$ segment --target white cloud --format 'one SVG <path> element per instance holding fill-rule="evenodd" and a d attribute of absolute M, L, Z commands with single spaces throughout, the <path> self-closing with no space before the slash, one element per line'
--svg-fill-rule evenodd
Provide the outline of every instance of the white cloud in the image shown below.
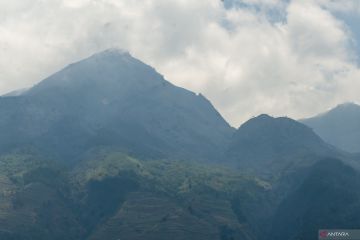
<path fill-rule="evenodd" d="M 185 0 L 131 0 L 127 1 L 105 0 L 68 0 L 36 1 L 22 0 L 6 1 L 0 0 L 0 93 L 31 85 L 67 64 L 98 51 L 111 47 L 118 47 L 127 49 L 135 56 L 152 65 L 169 80 L 178 85 L 206 95 L 229 121 L 236 126 L 251 116 L 265 112 L 276 115 L 286 115 L 296 118 L 311 115 L 344 101 L 360 101 L 360 96 L 356 91 L 360 86 L 359 70 L 353 60 L 350 47 L 351 34 L 344 23 L 334 17 L 331 12 L 335 8 L 339 11 L 347 11 L 340 1 L 320 0 L 295 0 L 291 2 L 271 0 L 246 0 L 247 4 L 258 5 L 261 11 L 251 8 L 239 8 L 225 9 L 220 1 L 206 0 L 195 1 Z M 269 20 L 266 10 L 270 8 L 280 8 L 286 18 L 285 22 L 276 22 Z"/>

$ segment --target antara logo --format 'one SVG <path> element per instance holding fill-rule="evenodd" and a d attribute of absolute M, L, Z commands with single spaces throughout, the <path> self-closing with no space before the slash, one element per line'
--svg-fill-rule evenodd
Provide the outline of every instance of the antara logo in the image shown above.
<path fill-rule="evenodd" d="M 320 231 L 320 237 L 322 238 L 326 238 L 328 236 L 328 232 L 326 231 Z"/>
<path fill-rule="evenodd" d="M 334 237 L 349 237 L 349 233 L 347 232 L 332 232 L 324 231 L 320 231 L 319 235 L 320 235 L 321 238 Z"/>
<path fill-rule="evenodd" d="M 329 232 L 328 235 L 328 237 L 349 237 L 349 233 L 347 232 Z"/>

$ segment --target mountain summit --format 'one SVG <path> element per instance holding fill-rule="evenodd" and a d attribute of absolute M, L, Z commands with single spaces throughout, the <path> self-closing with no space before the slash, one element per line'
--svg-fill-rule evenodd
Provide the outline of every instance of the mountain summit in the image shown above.
<path fill-rule="evenodd" d="M 354 103 L 345 103 L 338 106 L 327 112 L 321 114 L 312 118 L 300 120 L 305 124 L 314 129 L 315 132 L 326 141 L 331 144 L 339 148 L 349 152 L 360 152 L 360 106 Z"/>
<path fill-rule="evenodd" d="M 332 150 L 330 146 L 322 141 L 311 129 L 303 124 L 289 118 L 283 117 L 275 118 L 265 114 L 259 116 L 251 119 L 243 124 L 236 132 L 233 137 L 228 151 L 228 155 L 231 160 L 241 167 L 246 168 L 250 168 L 258 170 L 262 172 L 267 171 L 273 168 L 277 171 L 287 166 L 295 163 L 295 161 L 302 160 L 308 158 L 328 155 Z"/>
<path fill-rule="evenodd" d="M 28 91 L 27 95 L 47 94 L 48 90 L 55 89 L 63 93 L 66 91 L 78 91 L 77 87 L 84 88 L 98 88 L 99 91 L 106 91 L 105 94 L 109 95 L 113 93 L 109 90 L 117 90 L 131 87 L 146 88 L 152 85 L 165 81 L 161 75 L 156 72 L 153 68 L 145 64 L 133 57 L 126 51 L 115 49 L 110 49 L 93 55 L 88 58 L 76 63 L 70 64 L 64 69 L 45 79 Z M 136 86 L 140 84 L 143 86 Z"/>
<path fill-rule="evenodd" d="M 83 154 L 96 147 L 108 147 L 115 148 L 133 155 L 149 158 L 203 159 L 217 159 L 233 130 L 205 97 L 176 86 L 168 82 L 153 68 L 145 64 L 124 51 L 112 49 L 94 55 L 79 62 L 70 65 L 44 80 L 19 96 L 0 98 L 0 127 L 3 137 L 0 141 L 0 151 L 26 146 L 40 150 L 58 158 L 70 160 L 78 158 Z"/>

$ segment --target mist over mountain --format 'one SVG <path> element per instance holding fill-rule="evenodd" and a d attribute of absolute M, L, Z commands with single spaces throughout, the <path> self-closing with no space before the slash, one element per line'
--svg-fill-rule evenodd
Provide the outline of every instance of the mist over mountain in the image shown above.
<path fill-rule="evenodd" d="M 0 98 L 0 127 L 3 137 L 0 141 L 0 150 L 4 151 L 8 149 L 26 146 L 33 147 L 47 153 L 51 156 L 63 159 L 72 159 L 77 158 L 94 147 L 103 146 L 109 146 L 120 149 L 133 155 L 148 158 L 160 158 L 212 160 L 218 160 L 221 152 L 233 130 L 205 97 L 175 86 L 167 81 L 151 67 L 132 57 L 129 53 L 114 49 L 110 49 L 73 64 L 49 77 L 24 93 L 17 96 Z"/>
<path fill-rule="evenodd" d="M 327 142 L 339 148 L 349 152 L 360 152 L 360 106 L 356 104 L 352 103 L 346 103 L 340 105 L 329 111 L 321 114 L 312 118 L 302 120 L 300 121 L 314 129 L 315 132 Z"/>
<path fill-rule="evenodd" d="M 25 89 L 21 89 L 15 90 L 1 96 L 2 97 L 12 97 L 19 96 L 25 93 L 28 89 L 29 88 L 23 88 Z"/>

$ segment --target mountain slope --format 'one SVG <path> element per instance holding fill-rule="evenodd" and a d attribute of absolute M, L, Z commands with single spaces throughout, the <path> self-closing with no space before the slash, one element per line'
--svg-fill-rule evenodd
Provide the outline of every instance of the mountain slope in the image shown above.
<path fill-rule="evenodd" d="M 172 238 L 181 240 L 190 239 L 211 239 L 215 240 L 238 239 L 251 240 L 255 239 L 253 231 L 247 222 L 239 221 L 238 213 L 246 209 L 240 204 L 235 211 L 232 202 L 233 197 L 239 193 L 250 196 L 243 203 L 252 203 L 259 192 L 264 191 L 264 187 L 252 178 L 246 177 L 229 169 L 180 161 L 140 161 L 120 153 L 101 151 L 92 158 L 79 164 L 71 173 L 73 185 L 79 190 L 81 200 L 79 209 L 84 213 L 83 218 L 89 231 L 88 239 L 115 239 L 120 236 L 124 239 L 167 239 Z M 113 198 L 120 192 L 122 193 L 120 198 Z M 92 223 L 87 222 L 88 219 L 96 219 Z M 113 206 L 109 212 L 109 206 Z M 124 188 L 130 190 L 125 192 Z M 105 202 L 112 204 L 103 204 Z M 112 199 L 116 201 L 107 200 Z"/>
<path fill-rule="evenodd" d="M 69 197 L 69 189 L 61 169 L 49 162 L 39 159 L 39 157 L 30 153 L 20 152 L 14 152 L 11 154 L 0 156 L 0 239 L 5 240 L 21 240 L 34 239 L 45 240 L 52 239 L 56 240 L 67 239 L 72 240 L 79 239 L 84 235 L 85 231 L 73 210 L 73 205 Z"/>
<path fill-rule="evenodd" d="M 255 236 L 250 225 L 243 218 L 252 211 L 242 207 L 255 201 L 258 193 L 265 191 L 264 187 L 253 178 L 243 176 L 229 169 L 180 161 L 141 161 L 118 152 L 109 152 L 105 148 L 72 168 L 61 168 L 52 161 L 40 160 L 38 156 L 23 152 L 14 152 L 0 157 L 0 240 L 28 240 L 37 239 L 41 240 L 56 239 L 84 240 L 107 239 L 155 239 L 159 240 L 173 238 L 179 240 L 197 239 L 216 240 L 256 240 Z M 248 196 L 242 199 L 241 203 L 234 208 L 233 197 L 236 195 Z"/>
<path fill-rule="evenodd" d="M 355 170 L 336 159 L 324 159 L 310 168 L 309 173 L 301 185 L 286 197 L 279 206 L 277 212 L 273 218 L 272 230 L 270 236 L 267 240 L 286 239 L 290 240 L 301 239 L 318 239 L 318 229 L 357 229 L 360 225 L 360 175 Z"/>
<path fill-rule="evenodd" d="M 360 106 L 353 103 L 347 103 L 338 106 L 331 110 L 325 113 L 319 115 L 312 118 L 302 120 L 300 121 L 314 129 L 315 132 L 327 142 L 339 148 L 349 152 L 360 152 Z"/>
<path fill-rule="evenodd" d="M 206 98 L 175 86 L 168 82 L 151 67 L 132 57 L 128 53 L 112 49 L 94 55 L 77 63 L 72 64 L 59 72 L 51 76 L 19 96 L 0 97 L 0 130 L 4 136 L 0 141 L 0 151 L 5 151 L 12 148 L 31 146 L 53 157 L 69 160 L 77 158 L 94 147 L 103 146 L 113 147 L 143 158 L 163 158 L 211 160 L 219 158 L 221 152 L 233 130 L 220 115 Z"/>
<path fill-rule="evenodd" d="M 319 159 L 319 157 L 337 154 L 335 150 L 329 145 L 325 143 L 308 127 L 298 122 L 288 118 L 283 117 L 279 118 L 274 118 L 264 114 L 249 120 L 240 127 L 233 136 L 232 141 L 228 150 L 228 156 L 231 161 L 243 169 L 251 168 L 259 172 L 278 172 L 297 163 L 315 160 Z"/>

